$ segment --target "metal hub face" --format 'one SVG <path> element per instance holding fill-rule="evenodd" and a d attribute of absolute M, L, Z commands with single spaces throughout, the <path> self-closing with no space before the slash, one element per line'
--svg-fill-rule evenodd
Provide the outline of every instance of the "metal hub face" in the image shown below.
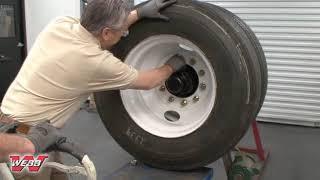
<path fill-rule="evenodd" d="M 178 138 L 190 134 L 196 130 L 206 121 L 214 106 L 216 95 L 216 80 L 213 68 L 211 64 L 202 51 L 195 45 L 186 39 L 172 35 L 157 35 L 146 39 L 133 48 L 127 56 L 125 62 L 139 70 L 149 70 L 157 67 L 161 67 L 169 58 L 176 54 L 182 55 L 186 60 L 188 65 L 180 71 L 174 74 L 164 83 L 159 87 L 148 91 L 136 90 L 123 90 L 120 92 L 123 103 L 130 116 L 136 124 L 146 131 L 154 135 L 165 138 Z"/>
<path fill-rule="evenodd" d="M 170 77 L 165 83 L 167 89 L 171 94 L 176 96 L 178 97 L 185 98 L 190 96 L 194 94 L 196 91 L 199 85 L 199 79 L 197 73 L 191 66 L 187 65 L 180 70 L 170 76 Z"/>

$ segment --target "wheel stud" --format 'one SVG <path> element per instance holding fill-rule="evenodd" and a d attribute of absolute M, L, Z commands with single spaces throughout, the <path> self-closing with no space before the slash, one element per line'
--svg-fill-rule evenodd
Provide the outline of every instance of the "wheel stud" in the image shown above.
<path fill-rule="evenodd" d="M 204 76 L 205 75 L 205 71 L 204 70 L 200 70 L 199 72 L 199 76 Z"/>
<path fill-rule="evenodd" d="M 191 59 L 190 60 L 190 65 L 195 65 L 196 63 L 195 59 L 193 58 Z"/>
<path fill-rule="evenodd" d="M 200 85 L 200 89 L 203 90 L 207 89 L 206 88 L 206 84 L 205 83 L 201 83 Z"/>
<path fill-rule="evenodd" d="M 188 103 L 188 101 L 187 100 L 183 100 L 181 103 L 182 106 L 186 106 Z"/>
<path fill-rule="evenodd" d="M 165 86 L 162 85 L 159 89 L 161 91 L 165 91 L 166 87 L 165 89 Z"/>
<path fill-rule="evenodd" d="M 193 99 L 194 102 L 198 102 L 200 98 L 198 97 L 200 96 L 195 96 Z"/>
<path fill-rule="evenodd" d="M 170 102 L 174 102 L 174 100 L 175 100 L 173 96 L 170 96 L 168 100 Z"/>

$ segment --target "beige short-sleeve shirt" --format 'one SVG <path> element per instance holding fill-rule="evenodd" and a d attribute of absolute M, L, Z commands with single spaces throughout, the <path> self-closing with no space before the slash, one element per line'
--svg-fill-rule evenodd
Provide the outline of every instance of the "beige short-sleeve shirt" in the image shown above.
<path fill-rule="evenodd" d="M 85 101 L 92 92 L 105 90 L 126 89 L 137 79 L 138 71 L 132 67 L 124 63 L 115 57 L 108 51 L 101 49 L 99 41 L 80 25 L 79 19 L 68 17 L 59 17 L 49 24 L 39 35 L 17 76 L 9 88 L 2 102 L 1 108 L 2 112 L 19 121 L 24 123 L 35 124 L 48 119 L 55 127 L 62 127 L 65 123 L 80 107 L 83 101 Z"/>

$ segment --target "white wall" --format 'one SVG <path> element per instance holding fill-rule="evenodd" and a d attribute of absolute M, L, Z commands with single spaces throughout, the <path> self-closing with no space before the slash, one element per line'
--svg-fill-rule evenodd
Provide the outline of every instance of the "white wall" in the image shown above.
<path fill-rule="evenodd" d="M 147 0 L 134 0 L 134 4 L 136 5 L 146 1 Z"/>
<path fill-rule="evenodd" d="M 33 44 L 37 36 L 46 25 L 53 19 L 58 16 L 66 15 L 76 17 L 80 17 L 80 0 L 26 0 L 25 3 L 26 28 L 26 35 L 27 43 L 26 41 L 28 52 Z"/>

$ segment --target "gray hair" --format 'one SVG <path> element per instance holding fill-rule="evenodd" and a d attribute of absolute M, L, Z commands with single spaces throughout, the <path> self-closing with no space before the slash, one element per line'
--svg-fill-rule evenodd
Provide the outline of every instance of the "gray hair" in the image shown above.
<path fill-rule="evenodd" d="M 130 12 L 130 5 L 128 1 L 129 0 L 90 0 L 85 8 L 80 20 L 81 25 L 94 35 L 97 35 L 102 32 L 103 29 L 107 27 L 114 29 L 120 29 L 124 24 Z"/>

